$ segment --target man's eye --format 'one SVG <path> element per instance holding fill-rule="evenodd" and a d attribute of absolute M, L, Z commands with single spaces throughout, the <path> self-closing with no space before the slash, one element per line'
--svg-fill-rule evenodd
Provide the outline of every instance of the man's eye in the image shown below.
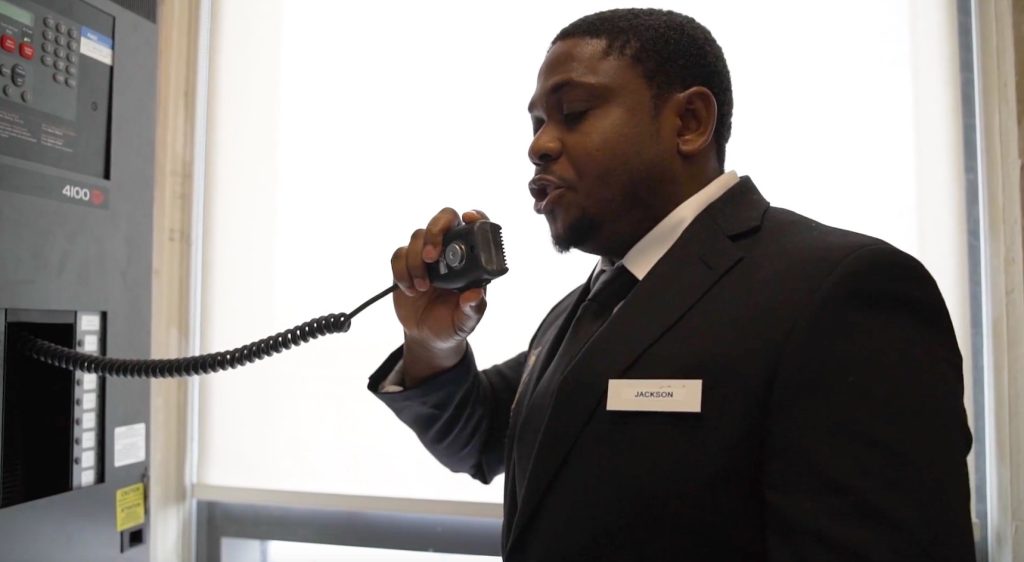
<path fill-rule="evenodd" d="M 584 118 L 588 112 L 585 108 L 580 110 L 567 111 L 563 113 L 563 120 L 567 125 L 572 126 L 579 124 Z"/>

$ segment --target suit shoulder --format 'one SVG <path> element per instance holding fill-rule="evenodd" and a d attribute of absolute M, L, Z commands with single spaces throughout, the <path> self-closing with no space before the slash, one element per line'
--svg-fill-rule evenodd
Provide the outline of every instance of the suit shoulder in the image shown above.
<path fill-rule="evenodd" d="M 865 257 L 877 255 L 913 263 L 919 263 L 914 257 L 882 239 L 864 234 L 831 226 L 789 210 L 777 207 L 770 207 L 765 213 L 762 227 L 757 236 L 759 250 L 778 255 L 786 260 L 807 261 L 825 261 L 837 264 L 854 255 Z M 860 250 L 867 250 L 865 254 L 860 254 Z"/>
<path fill-rule="evenodd" d="M 894 273 L 898 271 L 906 272 L 933 284 L 934 280 L 921 263 L 914 257 L 879 238 L 831 226 L 783 208 L 769 207 L 764 216 L 761 228 L 745 240 L 736 240 L 748 260 L 764 271 L 772 271 L 777 280 L 785 279 L 807 289 L 833 276 L 852 269 Z"/>
<path fill-rule="evenodd" d="M 775 240 L 790 247 L 813 251 L 837 252 L 841 253 L 863 247 L 883 245 L 893 247 L 889 243 L 881 239 L 860 233 L 831 226 L 787 209 L 776 207 L 769 207 L 765 213 L 761 233 L 769 240 Z"/>

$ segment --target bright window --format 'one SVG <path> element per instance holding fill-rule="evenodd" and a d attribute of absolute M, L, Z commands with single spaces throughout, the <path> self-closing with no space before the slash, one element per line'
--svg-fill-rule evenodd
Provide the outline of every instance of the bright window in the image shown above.
<path fill-rule="evenodd" d="M 481 364 L 495 363 L 523 349 L 543 315 L 565 292 L 585 279 L 594 258 L 577 253 L 559 256 L 551 248 L 544 219 L 534 214 L 526 185 L 532 170 L 526 156 L 531 128 L 525 108 L 548 43 L 560 28 L 583 14 L 613 6 L 612 2 L 427 3 L 222 0 L 214 3 L 202 326 L 204 350 L 231 348 L 328 312 L 347 311 L 390 284 L 390 253 L 441 207 L 481 208 L 503 227 L 511 273 L 491 285 L 488 313 L 472 342 Z M 769 201 L 834 225 L 878 236 L 919 257 L 935 275 L 948 303 L 969 366 L 967 267 L 958 63 L 953 1 L 846 0 L 722 1 L 713 2 L 648 2 L 692 14 L 715 33 L 731 66 L 736 106 L 726 168 L 751 176 Z M 396 418 L 365 389 L 367 377 L 402 338 L 388 301 L 361 313 L 348 334 L 327 338 L 239 371 L 202 379 L 199 482 L 203 484 L 343 494 L 501 502 L 501 482 L 486 486 L 442 468 Z"/>

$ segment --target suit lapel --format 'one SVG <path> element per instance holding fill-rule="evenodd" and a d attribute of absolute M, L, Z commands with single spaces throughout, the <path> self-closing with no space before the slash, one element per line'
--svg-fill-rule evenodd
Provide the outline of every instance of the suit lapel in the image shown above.
<path fill-rule="evenodd" d="M 585 290 L 588 284 L 584 284 L 568 295 L 549 315 L 549 325 L 543 326 L 538 332 L 538 336 L 528 353 L 526 365 L 517 395 L 512 407 L 512 423 L 516 422 L 523 403 L 527 403 L 538 383 L 539 377 L 546 372 L 554 358 L 577 312 L 588 294 Z"/>
<path fill-rule="evenodd" d="M 522 379 L 511 407 L 509 431 L 505 446 L 506 476 L 504 499 L 505 517 L 503 521 L 502 538 L 502 551 L 506 550 L 510 532 L 509 526 L 514 519 L 518 509 L 518 494 L 515 489 L 516 476 L 517 470 L 525 470 L 527 467 L 518 467 L 515 461 L 514 447 L 523 413 L 524 404 L 528 404 L 540 376 L 545 373 L 550 365 L 576 314 L 586 297 L 588 283 L 577 288 L 552 309 L 539 329 L 536 338 L 529 349 Z"/>
<path fill-rule="evenodd" d="M 567 370 L 557 390 L 549 416 L 541 433 L 532 465 L 515 467 L 518 471 L 527 470 L 525 488 L 520 495 L 522 502 L 517 507 L 507 546 L 514 542 L 540 502 L 545 489 L 606 392 L 608 379 L 619 375 L 664 332 L 675 323 L 743 257 L 728 236 L 748 231 L 759 225 L 767 204 L 747 177 L 740 182 L 696 218 L 664 256 L 633 291 Z"/>

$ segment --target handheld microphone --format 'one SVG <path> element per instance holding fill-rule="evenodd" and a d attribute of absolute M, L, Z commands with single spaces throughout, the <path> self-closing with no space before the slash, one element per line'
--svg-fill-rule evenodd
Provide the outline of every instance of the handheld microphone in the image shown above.
<path fill-rule="evenodd" d="M 438 260 L 428 265 L 428 275 L 433 286 L 444 289 L 463 290 L 485 286 L 492 280 L 508 272 L 504 250 L 500 226 L 488 220 L 482 220 L 461 225 L 449 231 L 444 237 L 442 250 Z"/>

